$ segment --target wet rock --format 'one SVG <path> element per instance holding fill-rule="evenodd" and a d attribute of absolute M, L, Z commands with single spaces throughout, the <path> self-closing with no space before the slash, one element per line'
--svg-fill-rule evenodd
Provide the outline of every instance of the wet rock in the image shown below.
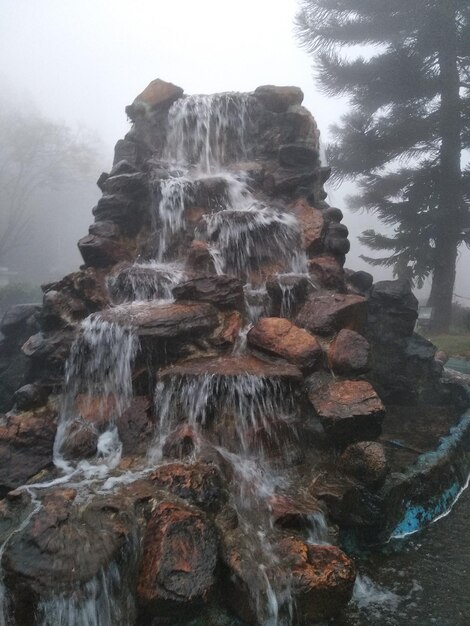
<path fill-rule="evenodd" d="M 342 466 L 345 472 L 352 475 L 365 485 L 372 487 L 381 485 L 384 481 L 388 472 L 388 468 L 384 448 L 379 442 L 362 441 L 357 443 L 349 445 L 342 454 L 340 458 Z"/>
<path fill-rule="evenodd" d="M 19 304 L 11 307 L 3 316 L 0 323 L 0 330 L 6 337 L 16 334 L 20 328 L 26 324 L 30 318 L 38 314 L 40 310 L 40 305 L 36 304 Z"/>
<path fill-rule="evenodd" d="M 196 240 L 191 243 L 186 261 L 186 269 L 189 271 L 193 271 L 197 273 L 208 274 L 216 274 L 213 257 L 211 254 L 208 243 L 203 241 Z"/>
<path fill-rule="evenodd" d="M 317 339 L 305 330 L 300 328 L 283 318 L 272 318 L 261 318 L 249 332 L 247 337 L 249 345 L 275 356 L 282 357 L 302 369 L 310 370 L 320 366 L 323 356 L 323 350 Z"/>
<path fill-rule="evenodd" d="M 279 113 L 286 111 L 291 106 L 302 104 L 303 98 L 304 96 L 302 90 L 297 87 L 285 86 L 278 86 L 267 85 L 258 87 L 254 92 L 254 95 L 263 105 L 267 110 Z"/>
<path fill-rule="evenodd" d="M 365 381 L 339 381 L 309 392 L 309 398 L 319 416 L 325 431 L 333 441 L 340 444 L 369 439 L 375 439 L 380 435 L 382 422 L 385 414 L 385 409 L 380 399 L 370 384 Z"/>
<path fill-rule="evenodd" d="M 330 618 L 338 614 L 351 599 L 356 575 L 356 571 L 353 561 L 337 547 L 329 545 L 318 545 L 308 544 L 295 537 L 288 537 L 281 540 L 279 547 L 285 561 L 290 565 L 292 578 L 291 589 L 295 601 L 296 613 L 296 619 L 299 624 L 309 624 Z"/>
<path fill-rule="evenodd" d="M 328 289 L 344 292 L 345 290 L 344 272 L 340 261 L 335 256 L 322 254 L 314 257 L 308 261 L 309 273 L 311 274 L 313 282 L 319 286 Z"/>
<path fill-rule="evenodd" d="M 281 165 L 288 167 L 304 167 L 309 166 L 313 167 L 317 164 L 318 158 L 318 152 L 314 146 L 307 142 L 298 142 L 298 143 L 282 145 L 279 149 L 279 161 Z"/>
<path fill-rule="evenodd" d="M 150 303 L 137 303 L 125 304 L 113 309 L 107 309 L 101 313 L 101 317 L 106 321 L 127 325 L 135 328 L 139 336 L 149 336 L 161 339 L 169 339 L 177 337 L 192 337 L 207 334 L 216 328 L 219 322 L 217 311 L 214 307 L 206 303 L 188 302 L 180 303 L 160 304 Z"/>
<path fill-rule="evenodd" d="M 170 434 L 166 439 L 163 446 L 163 458 L 170 458 L 183 459 L 191 455 L 195 449 L 199 439 L 197 433 L 193 427 L 188 424 L 184 424 L 175 431 Z"/>
<path fill-rule="evenodd" d="M 266 284 L 266 288 L 270 303 L 270 316 L 275 317 L 284 317 L 289 318 L 293 317 L 304 303 L 310 290 L 313 290 L 312 286 L 307 277 L 303 275 L 287 274 L 270 277 Z"/>
<path fill-rule="evenodd" d="M 172 494 L 188 501 L 198 507 L 210 512 L 216 512 L 228 498 L 225 490 L 221 475 L 215 466 L 202 462 L 192 464 L 173 463 L 160 467 L 151 474 L 150 478 L 155 484 L 157 488 L 168 491 Z"/>
<path fill-rule="evenodd" d="M 315 334 L 326 335 L 332 334 L 344 328 L 360 332 L 364 325 L 367 313 L 367 304 L 365 298 L 355 295 L 351 295 L 335 294 L 334 293 L 327 295 L 311 295 L 296 317 L 295 322 L 298 326 L 303 327 Z"/>
<path fill-rule="evenodd" d="M 209 303 L 222 310 L 231 309 L 236 309 L 241 312 L 245 311 L 243 285 L 239 279 L 221 275 L 199 277 L 182 283 L 173 289 L 173 294 L 176 300 L 190 300 Z"/>
<path fill-rule="evenodd" d="M 409 281 L 403 279 L 394 281 L 382 281 L 375 284 L 371 291 L 368 306 L 369 311 L 368 326 L 373 333 L 392 340 L 396 337 L 412 336 L 418 314 L 418 301 L 411 291 L 411 285 Z"/>
<path fill-rule="evenodd" d="M 243 318 L 240 312 L 236 311 L 228 311 L 222 314 L 222 323 L 220 329 L 217 330 L 215 336 L 210 342 L 218 346 L 234 345 L 238 340 L 243 327 Z"/>
<path fill-rule="evenodd" d="M 343 329 L 338 333 L 330 346 L 328 353 L 328 360 L 329 366 L 336 374 L 344 374 L 351 373 L 358 374 L 366 372 L 369 368 L 370 362 L 370 346 L 367 340 L 363 336 L 356 332 L 348 329 Z"/>
<path fill-rule="evenodd" d="M 7 492 L 25 483 L 39 472 L 52 465 L 53 451 L 53 446 L 56 430 L 53 412 L 47 408 L 10 415 L 3 418 L 0 427 L 0 497 L 4 497 Z"/>
<path fill-rule="evenodd" d="M 148 195 L 149 191 L 147 178 L 144 173 L 138 171 L 134 172 L 122 173 L 110 175 L 103 184 L 104 188 L 104 193 L 111 195 L 119 194 L 136 200 L 140 200 Z"/>
<path fill-rule="evenodd" d="M 294 499 L 288 496 L 280 494 L 276 494 L 269 499 L 269 506 L 273 522 L 277 527 L 288 529 L 304 529 L 310 527 L 313 517 L 322 512 L 321 506 L 319 502 L 313 498 L 303 497 Z"/>
<path fill-rule="evenodd" d="M 348 272 L 346 277 L 348 288 L 355 293 L 357 293 L 360 295 L 367 295 L 372 287 L 373 283 L 373 276 L 365 271 L 357 271 L 353 272 Z"/>
<path fill-rule="evenodd" d="M 161 617 L 166 621 L 186 617 L 201 608 L 207 601 L 214 585 L 218 542 L 215 528 L 202 513 L 186 506 L 169 502 L 162 502 L 153 511 L 144 534 L 143 551 L 137 586 L 137 597 L 142 613 L 148 620 Z"/>
<path fill-rule="evenodd" d="M 137 202 L 134 198 L 126 196 L 122 194 L 104 194 L 93 209 L 93 214 L 97 221 L 111 221 L 119 226 L 123 234 L 132 237 L 136 235 L 142 227 L 144 222 L 144 218 L 145 202 Z"/>
<path fill-rule="evenodd" d="M 161 107 L 164 108 L 169 108 L 173 102 L 182 97 L 184 92 L 183 89 L 171 83 L 159 79 L 155 79 L 135 98 L 133 103 L 126 108 L 126 113 L 133 122 L 139 115 L 143 115 L 146 111 Z"/>
<path fill-rule="evenodd" d="M 16 391 L 13 398 L 16 408 L 21 411 L 26 411 L 37 408 L 43 405 L 47 398 L 47 393 L 43 386 L 36 384 L 26 384 Z"/>
<path fill-rule="evenodd" d="M 310 256 L 322 251 L 323 246 L 322 239 L 322 235 L 325 223 L 322 212 L 310 206 L 305 199 L 299 199 L 289 208 L 296 217 L 300 225 L 302 240 L 302 247 L 306 252 Z"/>
<path fill-rule="evenodd" d="M 146 454 L 150 442 L 154 436 L 155 426 L 149 415 L 153 406 L 152 398 L 148 396 L 139 396 L 134 397 L 130 405 L 116 420 L 119 436 L 123 446 L 123 455 L 138 454 Z"/>
<path fill-rule="evenodd" d="M 43 332 L 37 333 L 29 338 L 22 348 L 23 353 L 32 360 L 32 374 L 38 380 L 53 384 L 58 383 L 63 373 L 66 360 L 69 354 L 74 337 L 74 332 L 71 330 L 62 330 L 55 332 Z"/>
<path fill-rule="evenodd" d="M 224 376 L 228 377 L 235 376 L 249 375 L 269 378 L 273 377 L 281 379 L 294 380 L 302 380 L 302 375 L 299 369 L 292 364 L 279 362 L 271 362 L 265 361 L 250 355 L 242 356 L 230 356 L 211 358 L 192 359 L 160 370 L 157 375 L 159 379 L 176 376 L 198 376 L 209 374 Z"/>
<path fill-rule="evenodd" d="M 95 456 L 97 452 L 99 433 L 93 423 L 82 421 L 73 421 L 68 424 L 65 431 L 64 441 L 60 450 L 61 455 L 67 460 L 76 460 L 89 459 Z"/>
<path fill-rule="evenodd" d="M 124 260 L 131 260 L 133 256 L 132 251 L 124 242 L 92 234 L 90 234 L 81 238 L 77 244 L 83 259 L 86 266 L 101 268 L 108 267 Z"/>

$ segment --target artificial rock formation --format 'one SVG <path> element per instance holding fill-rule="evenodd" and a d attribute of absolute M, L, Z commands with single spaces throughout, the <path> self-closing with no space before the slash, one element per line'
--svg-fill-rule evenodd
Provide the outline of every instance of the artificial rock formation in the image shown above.
<path fill-rule="evenodd" d="M 438 400 L 450 398 L 434 360 L 434 348 L 412 333 L 417 307 L 408 283 L 373 283 L 369 274 L 343 270 L 349 245 L 341 211 L 326 204 L 323 186 L 330 173 L 319 159 L 319 135 L 314 118 L 302 105 L 303 93 L 296 87 L 261 86 L 252 93 L 187 96 L 180 87 L 156 79 L 126 109 L 133 127 L 116 145 L 113 168 L 97 180 L 103 194 L 93 211 L 95 221 L 78 244 L 85 263 L 80 270 L 44 288 L 44 305 L 15 308 L 2 321 L 0 388 L 7 389 L 1 410 L 9 411 L 0 424 L 1 467 L 0 531 L 5 541 L 0 571 L 9 601 L 1 604 L 16 625 L 59 624 L 59 615 L 74 615 L 77 624 L 92 618 L 103 626 L 183 623 L 218 606 L 249 624 L 314 623 L 340 612 L 352 595 L 355 566 L 335 543 L 332 522 L 347 530 L 377 525 L 382 515 L 380 489 L 389 471 L 383 449 L 377 442 L 385 410 L 383 402 L 406 391 L 413 402 L 421 402 L 430 390 Z"/>

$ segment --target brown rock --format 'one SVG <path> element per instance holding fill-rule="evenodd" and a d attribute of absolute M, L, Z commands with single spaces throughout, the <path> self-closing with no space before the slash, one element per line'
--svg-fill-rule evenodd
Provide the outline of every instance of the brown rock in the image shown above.
<path fill-rule="evenodd" d="M 266 283 L 266 290 L 269 297 L 269 308 L 270 316 L 275 317 L 284 317 L 288 319 L 292 319 L 304 303 L 310 290 L 312 290 L 312 285 L 307 277 L 303 275 L 287 274 L 282 274 L 270 277 Z"/>
<path fill-rule="evenodd" d="M 0 497 L 4 497 L 6 493 L 25 483 L 43 469 L 52 466 L 53 452 L 53 446 L 56 430 L 55 417 L 49 408 L 45 408 L 32 411 L 10 415 L 4 418 L 3 423 L 0 427 Z"/>
<path fill-rule="evenodd" d="M 304 95 L 300 88 L 291 86 L 279 86 L 267 85 L 258 87 L 253 94 L 261 101 L 265 108 L 272 112 L 281 113 L 286 111 L 290 106 L 303 104 L 302 103 Z"/>
<path fill-rule="evenodd" d="M 343 453 L 340 460 L 345 472 L 352 474 L 357 479 L 367 486 L 378 486 L 384 482 L 388 471 L 387 463 L 384 448 L 379 442 L 362 441 L 357 443 L 349 445 Z"/>
<path fill-rule="evenodd" d="M 207 511 L 217 511 L 226 499 L 226 494 L 220 474 L 214 465 L 199 462 L 193 464 L 173 463 L 160 467 L 151 474 L 150 478 L 159 489 L 163 489 Z"/>
<path fill-rule="evenodd" d="M 250 375 L 264 377 L 275 377 L 283 379 L 302 380 L 302 375 L 298 368 L 291 364 L 278 362 L 274 363 L 265 361 L 249 355 L 242 356 L 230 356 L 211 358 L 193 359 L 159 370 L 158 375 L 159 379 L 176 376 L 198 376 L 206 374 L 210 374 L 224 376 L 233 376 Z"/>
<path fill-rule="evenodd" d="M 322 251 L 323 246 L 322 239 L 322 235 L 325 223 L 322 212 L 310 206 L 306 200 L 302 198 L 296 201 L 290 208 L 292 212 L 296 217 L 299 223 L 301 229 L 302 247 L 309 256 L 313 255 Z"/>
<path fill-rule="evenodd" d="M 124 260 L 131 260 L 133 256 L 133 251 L 128 243 L 113 239 L 107 238 L 92 234 L 88 234 L 80 239 L 77 244 L 83 259 L 86 266 L 102 268 L 107 267 Z"/>
<path fill-rule="evenodd" d="M 218 345 L 223 345 L 227 344 L 232 345 L 236 342 L 243 327 L 243 319 L 239 311 L 235 311 L 222 313 L 222 322 L 221 329 L 217 331 L 214 343 Z"/>
<path fill-rule="evenodd" d="M 129 325 L 136 328 L 139 336 L 150 336 L 163 339 L 188 336 L 193 337 L 210 333 L 218 325 L 219 321 L 216 309 L 209 304 L 193 302 L 162 304 L 157 304 L 149 302 L 127 304 L 102 311 L 100 315 L 105 321 L 114 322 L 120 324 Z"/>
<path fill-rule="evenodd" d="M 149 412 L 153 406 L 152 398 L 148 396 L 139 396 L 134 397 L 128 409 L 118 416 L 116 422 L 120 439 L 123 444 L 123 455 L 134 454 L 146 454 L 149 444 L 154 435 L 155 426 L 149 416 Z"/>
<path fill-rule="evenodd" d="M 363 296 L 337 294 L 333 294 L 319 296 L 311 295 L 296 317 L 295 322 L 298 326 L 303 327 L 315 334 L 326 335 L 332 334 L 344 328 L 360 332 L 365 322 L 367 311 L 367 305 L 366 300 Z"/>
<path fill-rule="evenodd" d="M 227 276 L 217 275 L 196 278 L 182 283 L 173 289 L 173 294 L 176 300 L 189 300 L 209 303 L 221 310 L 232 309 L 236 309 L 242 313 L 244 310 L 244 299 L 243 284 L 239 279 Z"/>
<path fill-rule="evenodd" d="M 323 254 L 310 259 L 308 263 L 310 273 L 318 286 L 334 290 L 338 290 L 342 292 L 345 290 L 344 272 L 340 262 L 337 258 L 331 255 Z"/>
<path fill-rule="evenodd" d="M 183 505 L 163 501 L 153 511 L 145 532 L 143 543 L 143 557 L 141 561 L 137 587 L 137 597 L 144 614 L 154 615 L 163 614 L 167 616 L 175 615 L 179 618 L 203 605 L 207 600 L 215 581 L 214 575 L 217 558 L 217 537 L 216 530 L 203 513 Z"/>
<path fill-rule="evenodd" d="M 186 268 L 189 272 L 192 271 L 199 273 L 210 274 L 215 274 L 214 260 L 210 252 L 208 243 L 200 240 L 194 240 L 190 246 L 186 260 Z"/>
<path fill-rule="evenodd" d="M 385 414 L 385 409 L 380 399 L 370 384 L 365 381 L 339 381 L 309 392 L 309 398 L 319 416 L 326 433 L 336 442 L 340 444 L 368 439 L 374 439 L 380 435 L 382 422 Z"/>
<path fill-rule="evenodd" d="M 319 366 L 322 360 L 323 350 L 317 339 L 305 330 L 299 328 L 284 318 L 261 318 L 255 326 L 248 332 L 248 342 L 250 346 L 260 349 L 272 355 L 281 357 L 304 369 L 312 369 Z"/>
<path fill-rule="evenodd" d="M 277 526 L 283 528 L 297 529 L 308 528 L 314 515 L 321 512 L 321 507 L 318 501 L 313 498 L 298 498 L 294 499 L 286 495 L 276 494 L 269 499 L 269 506 L 273 522 Z"/>
<path fill-rule="evenodd" d="M 170 434 L 166 439 L 163 446 L 163 457 L 168 458 L 173 458 L 182 459 L 191 455 L 195 448 L 198 440 L 198 436 L 196 430 L 188 424 L 184 424 L 175 431 Z"/>
<path fill-rule="evenodd" d="M 160 107 L 169 107 L 176 100 L 183 96 L 183 89 L 171 83 L 159 79 L 155 79 L 136 97 L 132 105 L 126 107 L 126 113 L 134 121 L 138 113 L 145 111 L 146 107 L 153 109 Z"/>
<path fill-rule="evenodd" d="M 351 599 L 356 575 L 356 571 L 353 561 L 338 548 L 330 545 L 315 545 L 304 543 L 301 539 L 294 537 L 289 537 L 281 540 L 279 548 L 284 557 L 286 563 L 290 564 L 292 575 L 292 592 L 295 599 L 297 620 L 302 624 L 308 624 L 330 618 L 339 613 Z"/>
<path fill-rule="evenodd" d="M 328 362 L 331 369 L 337 374 L 352 373 L 359 374 L 365 372 L 369 369 L 370 351 L 370 346 L 367 340 L 357 332 L 343 328 L 337 335 L 330 346 L 328 353 Z"/>

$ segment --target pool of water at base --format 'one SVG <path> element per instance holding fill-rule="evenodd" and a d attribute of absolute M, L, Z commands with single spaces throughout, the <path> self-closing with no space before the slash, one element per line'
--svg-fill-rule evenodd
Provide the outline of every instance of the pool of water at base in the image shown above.
<path fill-rule="evenodd" d="M 357 563 L 360 574 L 355 590 L 354 598 L 347 610 L 342 616 L 330 621 L 328 626 L 470 626 L 470 489 L 466 489 L 449 515 L 437 521 L 426 529 L 403 540 L 400 550 L 386 554 L 376 554 Z"/>

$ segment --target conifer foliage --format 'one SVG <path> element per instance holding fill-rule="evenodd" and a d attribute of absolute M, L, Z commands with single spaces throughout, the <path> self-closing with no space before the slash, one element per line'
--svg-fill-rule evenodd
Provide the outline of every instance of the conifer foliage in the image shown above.
<path fill-rule="evenodd" d="M 434 331 L 445 331 L 450 323 L 453 290 L 458 249 L 462 243 L 470 244 L 470 169 L 462 167 L 464 153 L 470 146 L 470 0 L 301 0 L 301 9 L 297 19 L 297 30 L 300 41 L 315 58 L 318 79 L 325 92 L 332 96 L 347 96 L 352 108 L 333 129 L 333 143 L 328 150 L 336 178 L 353 180 L 357 184 L 358 194 L 349 199 L 352 209 L 364 208 L 376 214 L 389 228 L 386 235 L 369 229 L 362 234 L 361 241 L 374 251 L 385 251 L 379 258 L 363 257 L 373 264 L 391 266 L 398 272 L 409 266 L 419 284 L 431 273 L 432 287 L 429 304 L 434 307 Z"/>

